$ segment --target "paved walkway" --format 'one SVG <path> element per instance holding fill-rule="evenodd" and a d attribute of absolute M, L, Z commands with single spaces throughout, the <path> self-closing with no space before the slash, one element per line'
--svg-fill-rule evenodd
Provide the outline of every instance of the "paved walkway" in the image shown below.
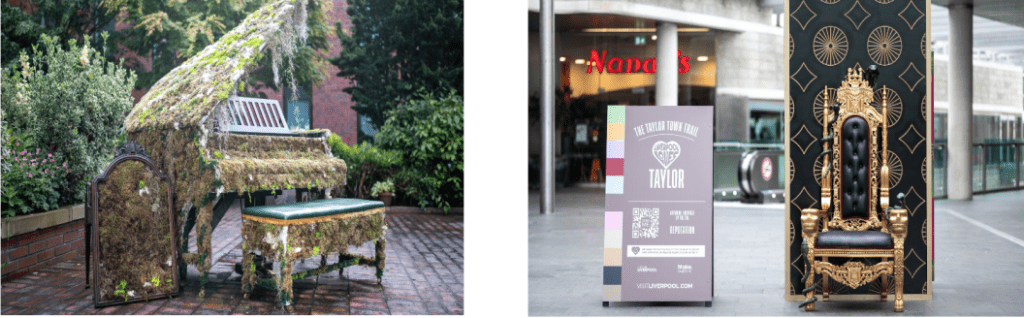
<path fill-rule="evenodd" d="M 874 301 L 817 302 L 817 312 L 807 313 L 797 307 L 798 303 L 784 300 L 784 216 L 782 204 L 750 205 L 728 202 L 715 203 L 715 246 L 714 301 L 712 307 L 704 307 L 702 303 L 615 303 L 603 308 L 601 296 L 604 189 L 567 188 L 556 192 L 555 214 L 539 215 L 539 193 L 531 190 L 529 201 L 529 316 L 563 315 L 580 316 L 704 316 L 797 316 L 820 315 L 859 316 L 865 315 L 1024 316 L 1024 240 L 1024 191 L 1006 192 L 975 196 L 974 202 L 937 200 L 935 218 L 936 249 L 934 295 L 931 301 L 905 301 L 905 313 L 893 313 L 891 300 L 885 303 Z"/>
<path fill-rule="evenodd" d="M 464 306 L 463 271 L 464 257 L 462 216 L 403 213 L 388 213 L 387 262 L 382 285 L 377 285 L 373 269 L 361 266 L 348 267 L 341 278 L 336 271 L 321 276 L 294 281 L 295 314 L 462 314 Z M 188 284 L 179 297 L 97 309 L 93 307 L 92 290 L 85 288 L 84 256 L 30 274 L 2 285 L 2 314 L 286 314 L 275 299 L 275 292 L 259 288 L 248 300 L 243 299 L 240 284 L 240 275 L 233 272 L 234 264 L 241 261 L 240 210 L 236 205 L 228 213 L 214 232 L 214 259 L 205 299 L 197 299 L 199 272 L 190 266 Z M 319 256 L 297 265 L 295 270 L 314 268 L 319 264 Z M 349 251 L 373 256 L 373 242 Z"/>

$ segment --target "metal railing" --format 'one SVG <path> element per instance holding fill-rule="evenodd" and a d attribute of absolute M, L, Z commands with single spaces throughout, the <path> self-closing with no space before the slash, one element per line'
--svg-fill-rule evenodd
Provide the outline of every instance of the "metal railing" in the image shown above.
<path fill-rule="evenodd" d="M 1024 180 L 1021 179 L 1024 172 L 1024 142 L 990 142 L 988 143 L 974 143 L 972 147 L 972 193 L 977 194 L 1011 190 L 1024 189 Z M 948 157 L 948 147 L 946 143 L 933 143 L 933 164 L 931 173 L 934 198 L 948 198 L 948 189 L 947 185 L 948 175 L 947 161 Z"/>

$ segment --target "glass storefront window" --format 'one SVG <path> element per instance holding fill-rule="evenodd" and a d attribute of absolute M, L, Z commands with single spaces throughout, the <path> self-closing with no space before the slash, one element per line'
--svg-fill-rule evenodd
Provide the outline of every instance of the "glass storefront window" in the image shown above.
<path fill-rule="evenodd" d="M 750 140 L 754 143 L 778 143 L 782 141 L 782 132 L 783 126 L 781 113 L 777 112 L 755 111 L 751 111 L 749 120 Z"/>

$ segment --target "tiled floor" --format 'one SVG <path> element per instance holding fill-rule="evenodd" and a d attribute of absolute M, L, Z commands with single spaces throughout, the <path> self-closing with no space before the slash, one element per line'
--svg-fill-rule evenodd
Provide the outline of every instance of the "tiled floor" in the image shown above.
<path fill-rule="evenodd" d="M 463 216 L 403 213 L 389 213 L 386 251 L 387 263 L 382 284 L 377 286 L 373 268 L 358 266 L 348 267 L 340 278 L 337 271 L 296 281 L 294 285 L 296 314 L 463 314 L 463 287 Z M 190 266 L 188 284 L 178 297 L 97 309 L 93 307 L 92 289 L 84 289 L 85 280 L 84 257 L 50 267 L 3 284 L 2 289 L 2 314 L 285 314 L 271 290 L 259 289 L 247 300 L 243 299 L 238 274 L 233 272 L 234 263 L 241 262 L 240 211 L 236 206 L 231 209 L 214 232 L 214 262 L 205 299 L 198 299 L 198 272 Z M 371 242 L 350 251 L 358 254 L 374 255 Z M 296 271 L 314 267 L 320 262 L 318 257 L 296 266 Z"/>
<path fill-rule="evenodd" d="M 906 301 L 904 313 L 893 313 L 891 299 L 886 303 L 875 301 L 817 302 L 817 311 L 808 313 L 797 308 L 798 303 L 784 300 L 784 212 L 781 204 L 747 205 L 720 202 L 715 205 L 715 246 L 714 301 L 712 307 L 704 307 L 702 303 L 613 303 L 608 308 L 601 305 L 604 190 L 570 188 L 557 191 L 554 214 L 539 215 L 539 193 L 530 192 L 529 232 L 529 315 L 534 316 L 555 315 L 598 316 L 804 316 L 825 315 L 858 316 L 865 315 L 1024 316 L 1024 240 L 1024 191 L 1006 192 L 975 196 L 971 202 L 937 200 L 935 207 L 935 273 L 933 301 Z"/>

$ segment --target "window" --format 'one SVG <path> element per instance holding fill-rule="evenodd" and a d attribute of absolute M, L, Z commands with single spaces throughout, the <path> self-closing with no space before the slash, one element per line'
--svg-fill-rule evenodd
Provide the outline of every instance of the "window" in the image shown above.
<path fill-rule="evenodd" d="M 284 88 L 285 116 L 290 130 L 309 130 L 311 121 L 311 112 L 312 104 L 310 96 L 311 87 L 298 87 L 297 94 L 293 101 L 293 90 L 290 88 Z"/>

